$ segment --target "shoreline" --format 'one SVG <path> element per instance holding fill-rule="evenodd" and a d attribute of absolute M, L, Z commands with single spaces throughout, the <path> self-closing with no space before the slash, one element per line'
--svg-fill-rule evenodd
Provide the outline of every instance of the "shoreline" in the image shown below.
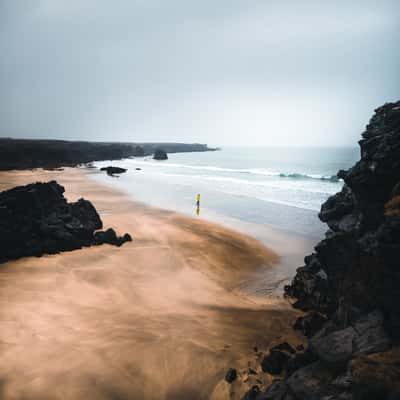
<path fill-rule="evenodd" d="M 201 175 L 192 181 L 192 176 L 175 171 L 175 165 L 185 167 L 184 161 L 180 165 L 180 159 L 186 154 L 179 154 L 166 161 L 154 163 L 136 159 L 124 159 L 114 162 L 109 160 L 92 163 L 98 168 L 114 165 L 127 169 L 126 173 L 120 175 L 118 179 L 113 179 L 112 187 L 118 188 L 126 193 L 131 194 L 133 198 L 158 208 L 171 209 L 189 215 L 193 215 L 196 192 L 200 192 L 202 197 L 202 205 L 200 215 L 210 220 L 220 222 L 222 221 L 214 217 L 222 216 L 238 221 L 243 221 L 270 227 L 275 231 L 279 231 L 284 235 L 300 237 L 313 243 L 323 237 L 324 233 L 323 225 L 317 217 L 318 210 L 306 208 L 278 200 L 274 201 L 256 193 L 251 195 L 241 194 L 240 189 L 236 187 L 237 192 L 232 192 L 233 186 L 226 190 L 214 186 L 214 178 Z M 110 185 L 110 178 L 102 174 L 95 173 L 90 176 L 102 184 Z M 201 168 L 201 166 L 193 166 L 193 168 Z M 210 165 L 216 162 L 210 160 Z M 162 169 L 169 166 L 173 168 Z M 204 152 L 201 156 L 208 155 Z M 216 181 L 220 180 L 217 175 Z M 246 179 L 242 182 L 246 184 Z"/>
<path fill-rule="evenodd" d="M 258 378 L 262 381 L 261 387 L 270 384 L 270 377 L 260 372 L 258 363 L 262 351 L 283 340 L 298 344 L 302 340 L 290 327 L 298 314 L 283 298 L 256 296 L 250 283 L 259 279 L 260 272 L 274 270 L 279 256 L 255 239 L 219 225 L 137 203 L 124 194 L 88 179 L 86 172 L 75 168 L 68 168 L 62 171 L 14 171 L 1 173 L 1 189 L 42 180 L 56 180 L 65 187 L 67 200 L 74 201 L 83 196 L 94 203 L 106 227 L 115 227 L 117 232 L 130 232 L 135 240 L 118 249 L 107 245 L 37 258 L 27 258 L 2 264 L 0 268 L 0 318 L 2 322 L 1 353 L 4 361 L 0 371 L 4 384 L 4 398 L 19 397 L 29 394 L 29 398 L 109 398 L 184 399 L 188 398 L 239 399 Z M 230 367 L 246 370 L 249 358 L 259 373 L 245 382 L 241 378 L 231 386 L 224 382 L 225 371 Z"/>
<path fill-rule="evenodd" d="M 290 230 L 263 222 L 258 223 L 227 215 L 215 210 L 202 206 L 200 212 L 200 216 L 196 215 L 195 207 L 188 209 L 186 205 L 182 207 L 166 202 L 166 207 L 161 207 L 158 200 L 149 204 L 143 199 L 137 200 L 135 190 L 127 189 L 126 183 L 121 184 L 124 179 L 132 178 L 132 182 L 139 188 L 137 195 L 143 190 L 143 176 L 141 180 L 137 181 L 129 174 L 136 171 L 129 170 L 117 178 L 111 178 L 97 169 L 83 169 L 89 179 L 111 189 L 120 191 L 136 204 L 145 207 L 149 207 L 167 212 L 174 212 L 187 217 L 220 225 L 256 239 L 268 248 L 274 249 L 279 255 L 279 261 L 275 268 L 262 271 L 257 280 L 258 298 L 265 296 L 276 296 L 281 297 L 285 285 L 290 283 L 296 272 L 296 268 L 303 264 L 304 255 L 312 252 L 316 239 L 315 237 L 302 234 L 294 230 Z M 322 240 L 323 234 L 321 237 L 317 236 L 318 240 Z M 269 211 L 274 214 L 274 207 Z M 159 199 L 156 194 L 155 199 Z"/>

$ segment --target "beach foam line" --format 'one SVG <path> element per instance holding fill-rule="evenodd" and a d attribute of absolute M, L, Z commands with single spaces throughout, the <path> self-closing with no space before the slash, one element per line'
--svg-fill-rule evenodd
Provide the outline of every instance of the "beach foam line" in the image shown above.
<path fill-rule="evenodd" d="M 338 182 L 341 180 L 335 175 L 330 175 L 308 174 L 295 172 L 291 173 L 272 171 L 259 168 L 239 169 L 206 165 L 189 165 L 177 163 L 171 163 L 167 161 L 158 162 L 150 161 L 150 159 L 139 160 L 137 159 L 127 159 L 126 161 L 135 163 L 136 164 L 143 164 L 148 166 L 152 166 L 166 168 L 178 168 L 194 170 L 200 170 L 218 172 L 225 172 L 241 174 L 248 174 L 265 176 L 287 178 L 299 180 L 315 180 L 333 182 Z"/>
<path fill-rule="evenodd" d="M 289 190 L 293 189 L 299 192 L 310 193 L 322 195 L 329 195 L 333 194 L 337 192 L 337 187 L 335 187 L 330 190 L 326 191 L 313 189 L 309 187 L 291 187 L 281 186 L 281 184 L 268 181 L 252 181 L 244 179 L 230 177 L 216 176 L 201 175 L 197 175 L 193 178 L 197 179 L 201 179 L 211 181 L 222 182 L 226 182 L 243 185 L 256 186 L 285 190 Z M 169 176 L 184 177 L 188 177 L 188 175 L 173 173 L 162 173 L 162 175 Z M 193 177 L 190 176 L 191 180 Z"/>

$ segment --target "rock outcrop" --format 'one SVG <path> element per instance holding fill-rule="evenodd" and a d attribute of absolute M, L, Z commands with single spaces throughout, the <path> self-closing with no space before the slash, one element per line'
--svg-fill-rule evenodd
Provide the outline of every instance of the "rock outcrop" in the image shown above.
<path fill-rule="evenodd" d="M 107 167 L 103 167 L 99 169 L 102 171 L 108 172 L 107 173 L 108 175 L 113 176 L 117 174 L 125 173 L 128 170 L 120 167 L 109 166 Z"/>
<path fill-rule="evenodd" d="M 65 189 L 55 181 L 44 183 L 36 183 L 17 187 L 0 193 L 0 262 L 2 262 L 27 256 L 40 256 L 44 254 L 53 254 L 63 251 L 78 249 L 82 247 L 107 243 L 119 246 L 123 243 L 132 239 L 128 234 L 118 238 L 112 229 L 105 232 L 94 232 L 102 228 L 102 222 L 95 208 L 88 200 L 80 199 L 73 203 L 68 203 L 63 195 Z"/>
<path fill-rule="evenodd" d="M 361 158 L 349 171 L 339 171 L 338 176 L 345 182 L 342 191 L 331 197 L 322 206 L 318 217 L 330 227 L 323 240 L 315 246 L 315 252 L 305 258 L 305 265 L 299 268 L 291 284 L 285 287 L 285 294 L 295 300 L 293 306 L 306 312 L 295 324 L 295 328 L 300 330 L 309 338 L 308 347 L 304 352 L 288 353 L 279 358 L 280 364 L 276 371 L 282 374 L 283 380 L 274 384 L 264 393 L 258 395 L 256 399 L 331 399 L 396 399 L 400 398 L 400 235 L 400 102 L 386 104 L 376 110 L 360 140 Z"/>
<path fill-rule="evenodd" d="M 227 372 L 225 376 L 225 381 L 229 383 L 231 383 L 235 381 L 237 377 L 237 373 L 236 369 L 230 368 Z"/>
<path fill-rule="evenodd" d="M 166 152 L 162 149 L 156 149 L 153 156 L 153 159 L 158 160 L 167 160 L 168 158 L 168 156 Z"/>

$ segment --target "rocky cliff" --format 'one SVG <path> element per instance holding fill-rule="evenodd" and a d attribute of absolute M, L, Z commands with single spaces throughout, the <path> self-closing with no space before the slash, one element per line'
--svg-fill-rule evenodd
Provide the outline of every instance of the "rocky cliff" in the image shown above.
<path fill-rule="evenodd" d="M 400 353 L 399 349 L 400 333 L 400 102 L 386 104 L 376 110 L 360 140 L 361 158 L 349 171 L 339 171 L 338 176 L 345 182 L 342 191 L 331 197 L 322 205 L 319 217 L 329 228 L 323 240 L 315 246 L 315 252 L 305 258 L 305 265 L 299 268 L 291 284 L 285 288 L 286 295 L 294 300 L 293 306 L 306 312 L 295 323 L 294 328 L 300 330 L 309 338 L 307 348 L 302 351 L 288 351 L 282 348 L 273 348 L 264 359 L 262 365 L 263 371 L 279 375 L 279 379 L 264 394 L 254 388 L 246 395 L 246 399 L 274 399 L 278 400 L 301 399 L 366 399 L 400 399 Z"/>

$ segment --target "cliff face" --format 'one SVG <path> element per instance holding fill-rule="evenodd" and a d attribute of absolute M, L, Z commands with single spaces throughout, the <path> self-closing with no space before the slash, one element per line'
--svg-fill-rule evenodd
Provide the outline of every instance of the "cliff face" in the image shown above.
<path fill-rule="evenodd" d="M 329 228 L 324 239 L 315 246 L 315 252 L 305 258 L 305 266 L 299 267 L 291 285 L 285 287 L 286 295 L 295 299 L 293 306 L 307 312 L 293 326 L 309 337 L 308 346 L 305 351 L 288 356 L 283 366 L 283 380 L 272 385 L 266 393 L 258 394 L 257 399 L 400 399 L 400 354 L 398 348 L 400 337 L 400 102 L 386 104 L 376 110 L 360 140 L 361 158 L 349 171 L 339 171 L 338 175 L 345 183 L 342 191 L 331 197 L 322 205 L 319 217 Z M 272 351 L 263 362 L 268 368 L 271 360 L 276 354 Z"/>
<path fill-rule="evenodd" d="M 394 339 L 400 339 L 400 302 L 395 301 L 400 298 L 400 202 L 397 202 L 400 194 L 400 102 L 392 104 L 387 104 L 377 109 L 359 143 L 361 148 L 361 158 L 349 171 L 339 171 L 338 176 L 344 180 L 345 184 L 341 192 L 331 197 L 322 205 L 319 217 L 330 228 L 326 234 L 326 238 L 315 247 L 316 252 L 305 259 L 306 265 L 299 269 L 292 285 L 285 289 L 288 294 L 298 299 L 294 306 L 306 311 L 310 309 L 324 312 L 344 327 L 360 315 L 378 308 L 383 312 L 386 327 Z"/>
<path fill-rule="evenodd" d="M 116 143 L 72 141 L 50 140 L 0 139 L 0 170 L 40 168 L 52 168 L 64 166 L 73 166 L 94 161 L 107 160 L 114 160 L 131 157 L 140 157 L 153 154 L 156 148 L 160 145 L 167 152 L 171 153 L 182 152 L 198 152 L 216 150 L 207 147 L 205 144 L 165 143 L 160 144 L 154 143 Z"/>
<path fill-rule="evenodd" d="M 119 159 L 137 155 L 139 149 L 131 145 L 116 143 L 103 143 L 75 142 L 52 140 L 28 140 L 0 139 L 0 170 L 42 168 L 51 168 L 65 166 L 75 166 L 82 163 L 103 160 Z"/>

